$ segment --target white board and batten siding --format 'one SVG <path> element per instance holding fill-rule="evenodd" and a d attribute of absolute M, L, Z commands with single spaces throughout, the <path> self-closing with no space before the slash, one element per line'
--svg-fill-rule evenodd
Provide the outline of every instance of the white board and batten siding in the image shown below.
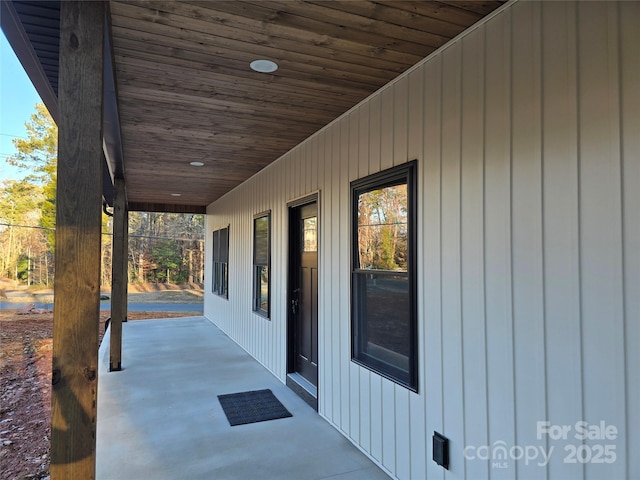
<path fill-rule="evenodd" d="M 284 382 L 286 371 L 287 202 L 317 191 L 320 220 L 319 283 L 319 413 L 392 475 L 401 479 L 564 478 L 640 479 L 640 130 L 640 2 L 514 2 L 451 43 L 208 208 L 207 233 L 230 224 L 229 301 L 207 293 L 204 314 Z M 418 160 L 418 296 L 419 390 L 416 394 L 350 361 L 350 181 L 414 159 Z M 271 321 L 258 316 L 251 311 L 252 216 L 268 209 L 272 212 Z M 435 429 L 450 439 L 451 470 L 445 471 L 431 460 L 431 435 Z M 616 427 L 616 439 L 575 439 L 578 422 Z M 566 440 L 538 434 L 538 421 L 554 426 L 570 425 Z M 539 458 L 514 460 L 520 449 L 537 447 Z M 508 456 L 485 460 L 483 446 Z M 547 453 L 553 448 L 548 464 L 541 466 L 540 447 Z M 582 463 L 572 449 L 595 460 Z M 597 456 L 609 444 L 608 455 Z"/>

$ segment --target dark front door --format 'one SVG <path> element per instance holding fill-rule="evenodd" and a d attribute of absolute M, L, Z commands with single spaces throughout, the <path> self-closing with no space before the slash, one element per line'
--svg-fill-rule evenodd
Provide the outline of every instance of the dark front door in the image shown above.
<path fill-rule="evenodd" d="M 315 386 L 317 386 L 318 374 L 318 226 L 317 203 L 313 202 L 305 205 L 290 208 L 290 227 L 291 231 L 290 254 L 290 291 L 289 298 L 291 334 L 290 352 L 292 356 L 290 363 L 290 370 L 299 374 Z"/>

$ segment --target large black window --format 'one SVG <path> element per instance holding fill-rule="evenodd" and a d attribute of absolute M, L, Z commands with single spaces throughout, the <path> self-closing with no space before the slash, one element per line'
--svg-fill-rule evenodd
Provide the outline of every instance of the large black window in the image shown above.
<path fill-rule="evenodd" d="M 353 216 L 352 237 L 352 357 L 353 361 L 417 392 L 417 322 L 416 285 L 416 191 L 415 178 L 416 162 L 414 161 L 355 181 L 351 183 Z"/>
<path fill-rule="evenodd" d="M 268 318 L 270 313 L 270 212 L 265 212 L 254 217 L 253 234 L 253 310 L 257 313 Z"/>
<path fill-rule="evenodd" d="M 229 246 L 229 227 L 213 231 L 213 272 L 212 291 L 216 294 L 228 299 L 228 268 Z"/>

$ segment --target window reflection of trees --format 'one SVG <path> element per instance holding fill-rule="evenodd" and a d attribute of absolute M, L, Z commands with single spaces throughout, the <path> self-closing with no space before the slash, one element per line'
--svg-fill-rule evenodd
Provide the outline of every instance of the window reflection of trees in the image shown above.
<path fill-rule="evenodd" d="M 358 245 L 359 269 L 369 269 L 399 271 L 407 271 L 408 249 L 407 224 L 407 184 L 400 184 L 370 191 L 360 194 L 358 198 Z"/>
<path fill-rule="evenodd" d="M 260 292 L 259 309 L 260 309 L 266 312 L 268 311 L 268 288 L 269 284 L 268 271 L 268 267 L 260 267 Z"/>
<path fill-rule="evenodd" d="M 317 217 L 311 217 L 303 220 L 303 252 L 313 252 L 317 251 Z"/>

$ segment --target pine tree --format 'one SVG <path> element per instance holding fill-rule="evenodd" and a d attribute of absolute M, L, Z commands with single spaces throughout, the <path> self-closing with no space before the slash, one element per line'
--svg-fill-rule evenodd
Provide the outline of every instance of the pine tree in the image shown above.
<path fill-rule="evenodd" d="M 40 206 L 41 212 L 40 225 L 48 230 L 47 239 L 51 253 L 55 251 L 55 204 L 56 200 L 58 133 L 57 127 L 44 104 L 38 103 L 35 107 L 35 112 L 30 117 L 30 121 L 26 122 L 27 138 L 23 139 L 18 138 L 13 140 L 14 145 L 18 153 L 7 159 L 8 163 L 28 171 L 25 180 L 41 187 L 43 196 Z"/>

